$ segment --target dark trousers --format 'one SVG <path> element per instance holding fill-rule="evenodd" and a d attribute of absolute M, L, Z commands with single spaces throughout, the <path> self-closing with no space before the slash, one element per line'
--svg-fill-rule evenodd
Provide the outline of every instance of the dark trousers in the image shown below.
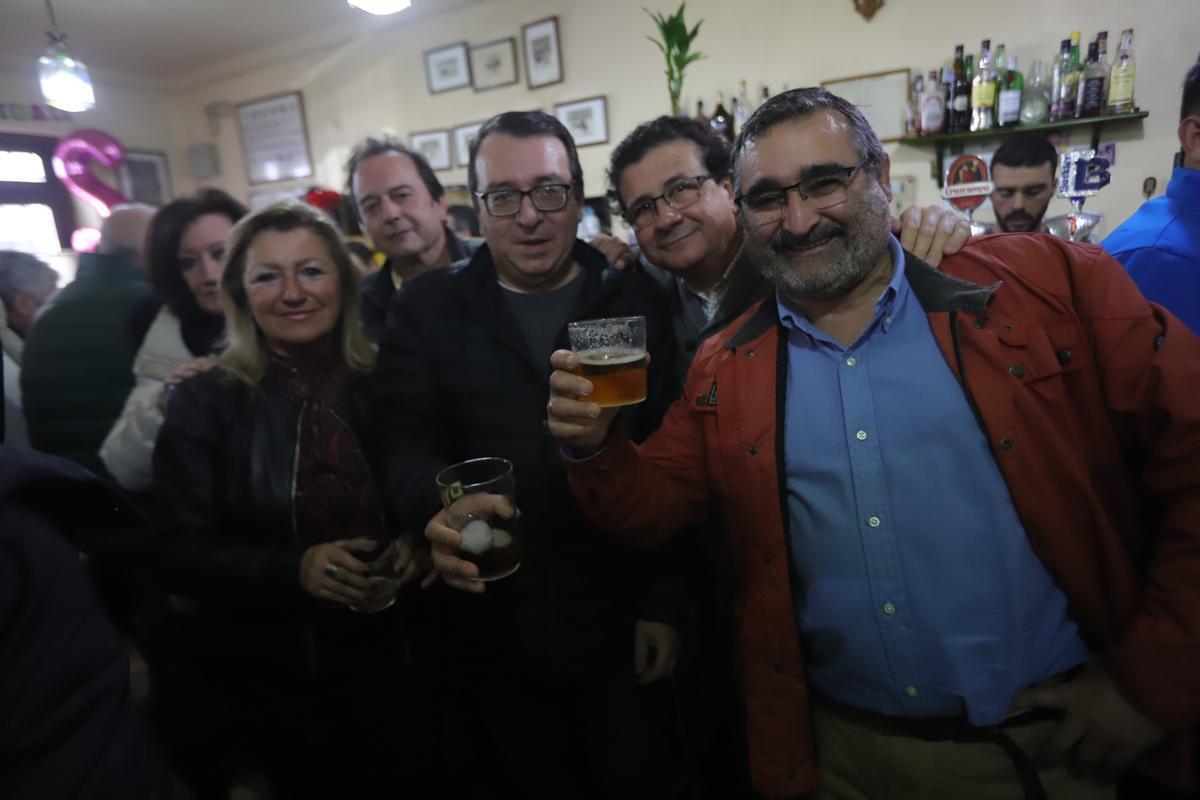
<path fill-rule="evenodd" d="M 663 680 L 646 687 L 636 685 L 630 662 L 627 674 L 622 669 L 591 680 L 567 683 L 549 683 L 526 676 L 472 669 L 470 675 L 458 673 L 463 682 L 450 694 L 457 698 L 446 726 L 451 772 L 463 782 L 446 797 L 540 799 L 565 797 L 601 800 L 668 800 L 688 796 L 689 779 L 675 703 L 669 683 Z"/>

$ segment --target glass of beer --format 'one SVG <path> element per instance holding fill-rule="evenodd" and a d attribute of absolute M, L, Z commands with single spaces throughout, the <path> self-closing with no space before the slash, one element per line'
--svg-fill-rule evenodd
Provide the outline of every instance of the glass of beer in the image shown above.
<path fill-rule="evenodd" d="M 570 322 L 568 326 L 569 343 L 578 360 L 576 373 L 588 379 L 593 385 L 593 393 L 589 399 L 602 407 L 616 407 L 636 404 L 646 400 L 647 386 L 646 320 L 644 316 L 635 316 Z"/>
<path fill-rule="evenodd" d="M 496 495 L 506 497 L 515 510 L 515 483 L 512 463 L 505 459 L 488 457 L 469 460 L 447 467 L 435 477 L 443 506 L 451 515 L 451 524 L 462 536 L 458 556 L 478 566 L 480 581 L 498 580 L 514 573 L 522 561 L 516 519 L 507 519 L 495 514 L 488 505 Z"/>

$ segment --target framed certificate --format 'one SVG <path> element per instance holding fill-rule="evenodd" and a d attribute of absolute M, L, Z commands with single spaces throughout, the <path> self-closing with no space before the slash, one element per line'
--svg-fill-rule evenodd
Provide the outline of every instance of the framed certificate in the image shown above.
<path fill-rule="evenodd" d="M 302 97 L 297 91 L 242 103 L 236 106 L 247 176 L 251 184 L 258 184 L 306 178 L 313 175 Z"/>

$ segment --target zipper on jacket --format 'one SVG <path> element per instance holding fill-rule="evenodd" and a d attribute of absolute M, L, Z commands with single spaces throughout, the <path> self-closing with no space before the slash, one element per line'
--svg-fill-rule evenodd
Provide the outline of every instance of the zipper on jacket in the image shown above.
<path fill-rule="evenodd" d="M 292 467 L 291 486 L 289 497 L 293 538 L 296 548 L 300 549 L 300 544 L 296 514 L 296 496 L 303 421 L 308 404 L 305 400 L 301 405 L 296 425 Z M 315 639 L 311 622 L 306 616 L 303 623 L 305 643 L 309 658 L 310 677 L 315 676 L 317 672 L 317 657 Z"/>

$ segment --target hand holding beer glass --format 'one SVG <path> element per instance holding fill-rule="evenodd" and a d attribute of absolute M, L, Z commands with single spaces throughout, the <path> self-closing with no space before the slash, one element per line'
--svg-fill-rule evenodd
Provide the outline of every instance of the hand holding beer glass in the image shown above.
<path fill-rule="evenodd" d="M 444 509 L 432 518 L 426 528 L 426 537 L 431 541 L 435 568 L 451 586 L 473 592 L 483 592 L 483 582 L 504 578 L 516 571 L 522 562 L 517 527 L 518 513 L 515 506 L 515 485 L 512 462 L 498 458 L 478 458 L 459 463 L 445 469 L 437 475 L 436 481 Z"/>
<path fill-rule="evenodd" d="M 550 381 L 547 427 L 551 434 L 562 443 L 575 449 L 578 454 L 586 455 L 600 447 L 607 435 L 610 426 L 622 406 L 635 404 L 646 400 L 646 372 L 649 359 L 645 345 L 645 317 L 627 317 L 569 323 L 568 329 L 572 351 L 560 350 L 551 355 L 551 363 L 554 368 Z"/>

